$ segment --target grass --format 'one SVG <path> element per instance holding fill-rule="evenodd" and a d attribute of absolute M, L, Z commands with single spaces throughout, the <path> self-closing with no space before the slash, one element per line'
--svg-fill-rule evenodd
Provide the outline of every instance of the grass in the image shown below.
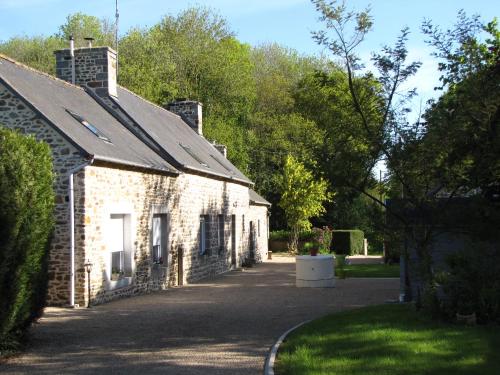
<path fill-rule="evenodd" d="M 275 369 L 277 375 L 357 375 L 361 374 L 366 375 L 415 375 L 419 374 L 434 375 L 499 375 L 500 357 L 497 352 L 500 345 L 500 326 L 463 326 L 433 321 L 416 313 L 412 305 L 400 305 L 394 304 L 369 307 L 331 315 L 302 326 L 288 337 L 280 348 Z"/>
<path fill-rule="evenodd" d="M 375 278 L 388 277 L 399 277 L 400 267 L 399 269 L 399 264 L 394 264 L 390 265 L 386 264 L 358 264 L 354 265 L 345 265 L 344 270 L 345 276 L 354 278 L 359 277 L 371 277 Z"/>

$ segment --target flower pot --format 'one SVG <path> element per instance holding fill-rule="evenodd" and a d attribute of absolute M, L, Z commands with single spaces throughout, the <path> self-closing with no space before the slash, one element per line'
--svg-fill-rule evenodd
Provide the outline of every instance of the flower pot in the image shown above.
<path fill-rule="evenodd" d="M 318 252 L 318 248 L 311 248 L 310 251 L 310 255 L 313 256 L 317 256 Z"/>

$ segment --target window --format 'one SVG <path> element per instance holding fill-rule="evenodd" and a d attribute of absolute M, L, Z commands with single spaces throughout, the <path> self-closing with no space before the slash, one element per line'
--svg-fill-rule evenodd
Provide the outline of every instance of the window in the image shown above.
<path fill-rule="evenodd" d="M 245 215 L 242 215 L 242 232 L 245 232 Z"/>
<path fill-rule="evenodd" d="M 222 251 L 224 248 L 225 243 L 224 230 L 224 217 L 221 213 L 219 216 L 218 214 L 218 246 L 220 251 Z"/>
<path fill-rule="evenodd" d="M 110 217 L 110 232 L 112 236 L 110 239 L 110 262 L 111 266 L 110 279 L 112 281 L 117 281 L 125 277 L 132 277 L 132 258 L 131 247 L 129 246 L 130 222 L 130 215 L 116 214 L 112 214 Z"/>
<path fill-rule="evenodd" d="M 184 151 L 187 153 L 200 164 L 205 167 L 209 168 L 209 166 L 204 162 L 201 159 L 191 148 L 191 147 L 181 143 L 178 144 L 184 149 Z"/>
<path fill-rule="evenodd" d="M 100 139 L 108 143 L 112 143 L 110 139 L 105 135 L 96 127 L 92 124 L 90 123 L 81 116 L 71 111 L 66 109 L 66 110 L 73 118 L 79 122 L 96 136 Z"/>
<path fill-rule="evenodd" d="M 260 220 L 258 220 L 258 237 L 260 237 Z"/>
<path fill-rule="evenodd" d="M 154 214 L 152 221 L 152 248 L 151 255 L 153 263 L 158 264 L 167 264 L 167 233 L 168 229 L 167 224 L 167 214 Z"/>
<path fill-rule="evenodd" d="M 200 226 L 199 230 L 200 230 L 199 252 L 200 255 L 205 255 L 207 252 L 207 242 L 209 231 L 209 219 L 207 215 L 201 215 L 200 218 Z"/>

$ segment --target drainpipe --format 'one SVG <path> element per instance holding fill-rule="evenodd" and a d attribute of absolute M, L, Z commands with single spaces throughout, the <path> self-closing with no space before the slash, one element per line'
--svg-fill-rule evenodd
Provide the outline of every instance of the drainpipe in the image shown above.
<path fill-rule="evenodd" d="M 74 175 L 86 167 L 91 165 L 94 161 L 93 156 L 90 160 L 70 170 L 69 181 L 69 194 L 70 216 L 70 307 L 76 307 L 75 304 L 75 221 L 74 198 Z"/>
<path fill-rule="evenodd" d="M 71 72 L 71 82 L 73 85 L 75 84 L 76 76 L 75 60 L 74 49 L 74 40 L 73 35 L 70 35 L 69 39 L 70 43 L 70 47 L 71 65 L 72 63 Z"/>

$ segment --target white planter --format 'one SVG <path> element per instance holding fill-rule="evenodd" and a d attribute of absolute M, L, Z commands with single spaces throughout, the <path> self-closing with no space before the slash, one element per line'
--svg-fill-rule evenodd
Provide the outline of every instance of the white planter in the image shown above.
<path fill-rule="evenodd" d="M 335 287 L 334 266 L 334 257 L 331 255 L 319 255 L 315 256 L 296 256 L 296 287 Z"/>

